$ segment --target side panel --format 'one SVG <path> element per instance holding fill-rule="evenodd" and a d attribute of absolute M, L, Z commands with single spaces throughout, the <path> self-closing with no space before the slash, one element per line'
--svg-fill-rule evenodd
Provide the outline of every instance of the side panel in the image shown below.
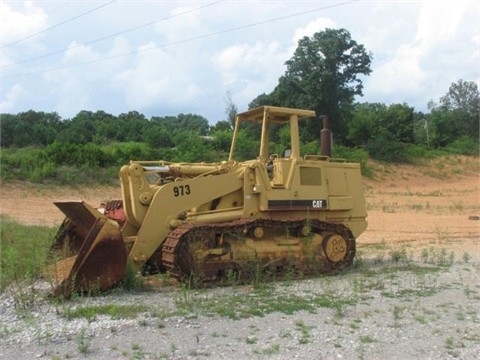
<path fill-rule="evenodd" d="M 358 164 L 315 160 L 296 159 L 292 164 L 289 174 L 283 174 L 284 186 L 280 187 L 274 181 L 257 187 L 261 190 L 258 194 L 260 210 L 267 216 L 275 218 L 311 217 L 321 220 L 344 224 L 350 228 L 356 238 L 366 229 L 367 224 L 365 220 L 367 216 L 360 168 Z M 260 183 L 265 178 L 256 180 Z"/>

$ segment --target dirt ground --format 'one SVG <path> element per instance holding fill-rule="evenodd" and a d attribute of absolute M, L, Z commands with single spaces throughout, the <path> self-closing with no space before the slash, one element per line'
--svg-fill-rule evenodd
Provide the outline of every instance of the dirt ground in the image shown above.
<path fill-rule="evenodd" d="M 357 239 L 359 246 L 379 243 L 400 244 L 413 241 L 415 245 L 426 245 L 437 242 L 447 242 L 453 250 L 474 252 L 480 254 L 480 208 L 480 163 L 478 158 L 452 156 L 428 161 L 421 165 L 386 165 L 375 163 L 369 165 L 373 172 L 372 178 L 364 177 L 364 184 L 368 215 L 368 229 Z M 83 200 L 95 206 L 107 200 L 120 198 L 120 189 L 115 187 L 79 188 L 56 187 L 15 182 L 1 183 L 0 192 L 0 214 L 5 215 L 23 224 L 53 226 L 59 226 L 64 216 L 53 204 L 54 201 Z"/>

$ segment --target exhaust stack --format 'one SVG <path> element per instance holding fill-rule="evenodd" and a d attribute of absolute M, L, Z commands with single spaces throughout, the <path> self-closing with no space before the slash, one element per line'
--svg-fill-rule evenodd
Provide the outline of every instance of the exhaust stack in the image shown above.
<path fill-rule="evenodd" d="M 321 155 L 324 156 L 331 157 L 332 148 L 331 143 L 331 132 L 329 128 L 328 127 L 328 117 L 327 115 L 323 115 L 319 117 L 321 118 L 319 119 L 323 120 L 323 127 L 321 130 L 320 136 L 321 148 Z"/>

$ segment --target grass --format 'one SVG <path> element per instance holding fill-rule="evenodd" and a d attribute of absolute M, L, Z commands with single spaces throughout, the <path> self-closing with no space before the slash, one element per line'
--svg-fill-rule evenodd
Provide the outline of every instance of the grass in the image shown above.
<path fill-rule="evenodd" d="M 103 315 L 109 316 L 113 319 L 129 319 L 136 318 L 138 315 L 147 311 L 148 307 L 141 305 L 127 305 L 105 304 L 107 305 L 87 306 L 81 306 L 74 308 L 68 307 L 60 311 L 60 315 L 70 320 L 76 318 L 82 318 L 86 319 L 90 322 L 95 320 L 98 316 Z"/>
<path fill-rule="evenodd" d="M 249 292 L 235 292 L 235 296 L 224 297 L 221 302 L 220 300 L 206 296 L 204 291 L 196 290 L 192 290 L 187 297 L 183 294 L 179 297 L 175 296 L 176 302 L 176 306 L 180 314 L 193 314 L 207 316 L 219 316 L 234 319 L 243 319 L 253 317 L 262 317 L 275 312 L 291 315 L 300 311 L 305 311 L 313 313 L 319 308 L 327 308 L 332 309 L 337 316 L 341 316 L 345 306 L 354 305 L 359 301 L 355 296 L 348 295 L 322 294 L 312 294 L 308 296 L 301 296 L 294 294 L 279 294 L 271 295 L 275 292 L 272 285 L 262 289 L 254 289 Z M 185 290 L 177 290 L 182 293 Z"/>
<path fill-rule="evenodd" d="M 24 282 L 37 279 L 44 272 L 47 261 L 47 255 L 57 229 L 41 226 L 28 226 L 20 224 L 4 216 L 0 216 L 0 232 L 1 248 L 0 271 L 0 290 L 4 290 L 6 287 L 14 282 Z"/>

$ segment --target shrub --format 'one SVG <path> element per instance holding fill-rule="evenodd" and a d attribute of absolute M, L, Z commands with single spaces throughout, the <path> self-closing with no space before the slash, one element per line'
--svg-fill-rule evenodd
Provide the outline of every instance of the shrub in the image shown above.
<path fill-rule="evenodd" d="M 472 156 L 479 156 L 479 148 L 480 144 L 478 139 L 474 139 L 468 136 L 462 136 L 449 144 L 446 148 L 446 150 L 452 153 L 457 154 Z"/>
<path fill-rule="evenodd" d="M 112 157 L 106 153 L 97 145 L 92 143 L 80 144 L 67 143 L 55 141 L 55 142 L 45 147 L 44 151 L 44 155 L 47 160 L 52 162 L 57 165 L 66 165 L 79 166 L 86 165 L 90 167 L 94 167 L 98 166 L 103 167 L 110 165 L 114 162 Z"/>
<path fill-rule="evenodd" d="M 158 151 L 156 150 L 146 143 L 132 142 L 127 142 L 123 143 L 115 143 L 110 145 L 103 148 L 104 152 L 112 159 L 112 163 L 117 166 L 121 166 L 127 164 L 132 160 L 144 161 L 149 160 L 154 160 L 159 159 L 158 155 Z"/>
<path fill-rule="evenodd" d="M 366 148 L 369 155 L 373 158 L 377 160 L 391 162 L 406 162 L 407 159 L 406 148 L 405 144 L 402 143 L 397 140 L 393 139 L 386 133 L 382 133 L 376 137 L 369 140 Z"/>
<path fill-rule="evenodd" d="M 367 152 L 363 149 L 354 148 L 350 148 L 340 145 L 335 145 L 332 150 L 332 156 L 338 158 L 343 158 L 350 162 L 355 162 L 360 163 L 361 169 L 362 174 L 366 176 L 372 176 L 372 170 L 368 166 L 368 159 L 369 157 Z"/>

